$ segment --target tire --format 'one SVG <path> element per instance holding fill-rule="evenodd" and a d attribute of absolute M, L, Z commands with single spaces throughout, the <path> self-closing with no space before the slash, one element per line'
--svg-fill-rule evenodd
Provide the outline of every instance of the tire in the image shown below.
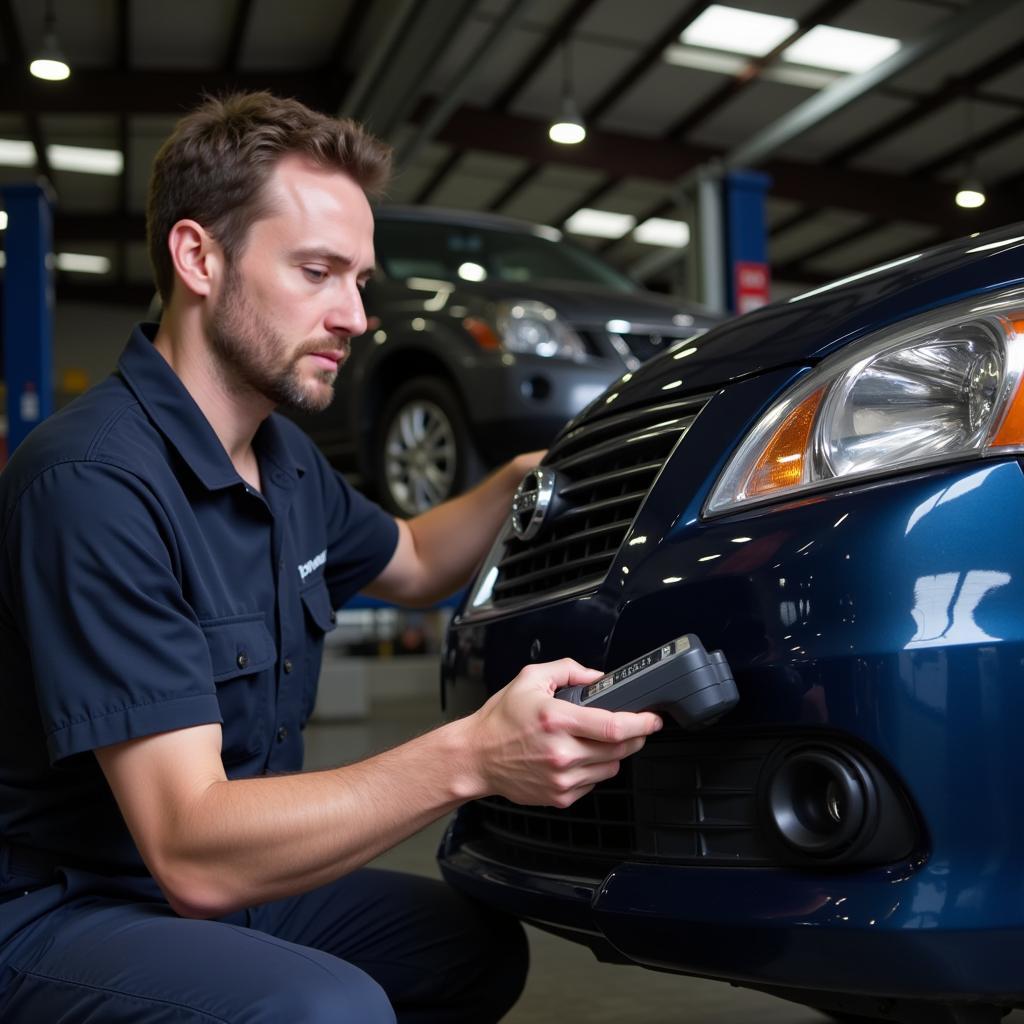
<path fill-rule="evenodd" d="M 483 467 L 458 396 L 447 381 L 432 376 L 405 381 L 385 404 L 375 437 L 373 459 L 374 489 L 382 505 L 395 515 L 409 517 L 421 513 L 468 488 L 483 475 Z"/>

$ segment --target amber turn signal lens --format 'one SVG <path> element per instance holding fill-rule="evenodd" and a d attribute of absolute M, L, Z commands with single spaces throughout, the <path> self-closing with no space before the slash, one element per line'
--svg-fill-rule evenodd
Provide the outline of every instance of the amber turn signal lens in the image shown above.
<path fill-rule="evenodd" d="M 464 328 L 481 348 L 487 350 L 496 350 L 501 348 L 501 341 L 487 322 L 477 317 L 467 317 L 462 322 Z"/>
<path fill-rule="evenodd" d="M 798 485 L 803 479 L 804 461 L 814 420 L 825 390 L 821 388 L 806 398 L 801 404 L 791 411 L 772 436 L 750 475 L 745 490 L 746 496 L 751 497 Z"/>
<path fill-rule="evenodd" d="M 1017 390 L 1012 399 L 998 431 L 989 443 L 989 447 L 997 447 L 1024 444 L 1024 382 L 1018 382 Z M 1019 313 L 1013 313 L 1008 318 L 1015 333 L 1019 336 L 1024 335 L 1024 320 Z"/>

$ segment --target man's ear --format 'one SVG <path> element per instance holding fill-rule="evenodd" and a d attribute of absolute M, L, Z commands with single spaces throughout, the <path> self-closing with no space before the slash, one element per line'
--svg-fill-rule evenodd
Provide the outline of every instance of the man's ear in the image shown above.
<path fill-rule="evenodd" d="M 184 219 L 175 223 L 168 234 L 168 247 L 173 263 L 176 275 L 183 287 L 196 296 L 209 296 L 216 288 L 221 277 L 224 265 L 223 251 L 220 246 L 200 224 L 193 220 Z"/>

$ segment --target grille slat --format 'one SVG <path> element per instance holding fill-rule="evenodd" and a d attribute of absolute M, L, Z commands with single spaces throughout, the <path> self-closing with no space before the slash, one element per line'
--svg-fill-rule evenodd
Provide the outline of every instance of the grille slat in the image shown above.
<path fill-rule="evenodd" d="M 632 507 L 638 506 L 646 495 L 648 488 L 642 490 L 634 491 L 618 497 L 603 499 L 568 509 L 564 514 L 565 519 L 607 510 L 623 505 L 628 505 Z"/>
<path fill-rule="evenodd" d="M 513 581 L 495 583 L 494 591 L 496 596 L 502 592 L 502 588 L 523 586 L 537 583 L 555 576 L 567 573 L 575 574 L 577 570 L 603 563 L 605 559 L 603 552 L 559 564 L 555 566 L 516 577 Z"/>
<path fill-rule="evenodd" d="M 556 440 L 543 464 L 556 473 L 555 497 L 540 533 L 528 540 L 517 539 L 509 530 L 482 576 L 490 572 L 493 580 L 485 608 L 506 610 L 520 604 L 578 592 L 598 586 L 603 582 L 638 512 L 668 457 L 709 397 L 699 397 L 608 415 L 598 410 Z"/>
<path fill-rule="evenodd" d="M 629 479 L 641 474 L 649 474 L 653 476 L 660 467 L 660 462 L 647 462 L 636 466 L 588 477 L 577 482 L 561 488 L 560 494 L 564 499 L 589 487 L 594 487 Z"/>
<path fill-rule="evenodd" d="M 692 416 L 653 426 L 645 430 L 640 430 L 625 437 L 611 439 L 560 460 L 557 464 L 557 468 L 567 473 L 577 472 L 580 466 L 592 462 L 600 463 L 609 457 L 623 453 L 628 446 L 640 445 L 647 441 L 654 442 L 660 439 L 677 437 L 692 420 Z M 552 459 L 548 464 L 554 464 Z"/>

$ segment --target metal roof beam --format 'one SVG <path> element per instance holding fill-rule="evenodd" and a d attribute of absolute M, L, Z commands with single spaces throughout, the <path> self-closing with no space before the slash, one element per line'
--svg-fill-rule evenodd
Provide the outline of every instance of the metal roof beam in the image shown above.
<path fill-rule="evenodd" d="M 519 10 L 516 0 L 509 0 L 501 16 L 495 20 L 485 37 L 472 51 L 469 57 L 460 67 L 446 87 L 443 97 L 436 99 L 420 123 L 412 138 L 402 146 L 397 155 L 397 162 L 400 167 L 409 164 L 436 135 L 458 106 L 468 90 L 478 69 L 508 29 Z"/>
<path fill-rule="evenodd" d="M 233 91 L 253 91 L 267 89 L 279 95 L 293 96 L 320 110 L 323 97 L 322 79 L 307 72 L 283 73 L 276 72 L 214 73 L 190 70 L 174 71 L 74 69 L 74 88 L 57 89 L 10 68 L 0 69 L 0 111 L 35 114 L 58 113 L 74 113 L 181 114 L 198 104 L 205 95 L 218 95 Z M 0 14 L 4 4 L 0 1 Z"/>

